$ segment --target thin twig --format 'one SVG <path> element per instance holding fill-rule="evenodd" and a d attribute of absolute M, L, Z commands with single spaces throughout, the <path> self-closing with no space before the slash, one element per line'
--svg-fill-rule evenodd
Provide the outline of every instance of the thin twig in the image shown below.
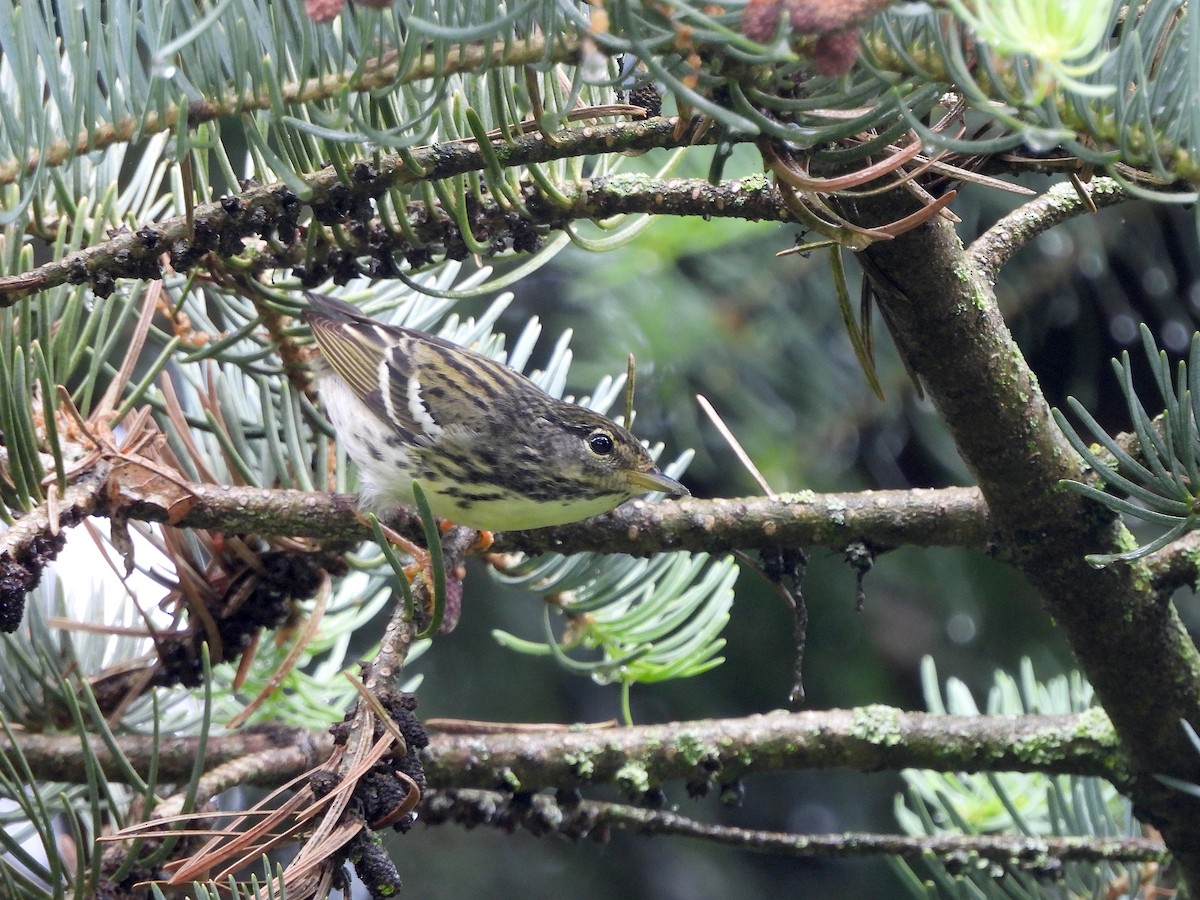
<path fill-rule="evenodd" d="M 511 804 L 512 796 L 482 789 L 431 793 L 423 803 L 423 817 L 428 822 L 461 821 L 472 826 L 484 824 L 510 829 L 515 822 L 540 835 L 551 829 L 576 840 L 588 837 L 606 839 L 609 828 L 633 829 L 642 834 L 671 835 L 697 838 L 712 843 L 781 856 L 804 858 L 843 858 L 888 855 L 916 858 L 932 855 L 942 858 L 976 858 L 1029 871 L 1052 873 L 1061 862 L 1089 862 L 1166 863 L 1171 856 L 1162 841 L 1144 837 L 1114 838 L 1091 836 L 957 835 L 915 836 L 844 831 L 834 834 L 795 834 L 704 823 L 672 811 L 648 809 L 624 804 L 586 800 L 561 804 L 545 793 L 523 798 L 520 804 Z"/>

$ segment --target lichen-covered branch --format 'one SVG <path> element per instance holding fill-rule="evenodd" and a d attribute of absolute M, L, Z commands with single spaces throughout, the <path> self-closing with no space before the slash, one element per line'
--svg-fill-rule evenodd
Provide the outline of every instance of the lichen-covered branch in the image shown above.
<path fill-rule="evenodd" d="M 643 554 L 673 549 L 714 551 L 819 545 L 840 549 L 857 540 L 880 550 L 904 546 L 957 546 L 986 549 L 991 528 L 987 508 L 976 488 L 944 488 L 824 494 L 807 491 L 764 497 L 632 501 L 605 515 L 567 526 L 496 534 L 496 552 L 624 552 Z M 209 484 L 174 478 L 168 493 L 155 481 L 122 480 L 115 490 L 106 465 L 75 483 L 56 504 L 57 523 L 67 525 L 91 514 L 224 532 L 351 539 L 368 538 L 371 533 L 357 516 L 357 501 L 353 495 Z M 38 508 L 0 535 L 0 554 L 19 555 L 35 536 L 53 531 L 47 508 Z M 414 509 L 400 508 L 389 523 L 414 540 L 424 537 L 419 517 Z"/>
<path fill-rule="evenodd" d="M 969 487 L 934 490 L 872 491 L 844 494 L 794 493 L 773 498 L 759 497 L 650 502 L 637 500 L 595 519 L 560 527 L 496 534 L 492 552 L 627 553 L 641 555 L 674 550 L 714 552 L 820 545 L 840 550 L 859 542 L 878 552 L 903 546 L 956 546 L 988 550 L 991 525 L 979 492 Z M 355 497 L 348 495 L 208 484 L 172 479 L 168 492 L 157 479 L 123 479 L 106 464 L 101 463 L 71 488 L 56 506 L 54 522 L 47 508 L 37 508 L 0 536 L 0 589 L 0 620 L 10 632 L 20 623 L 25 594 L 36 584 L 40 568 L 32 562 L 47 542 L 61 540 L 61 528 L 91 515 L 204 529 L 214 532 L 339 539 L 345 541 L 368 540 L 373 537 L 358 515 Z M 422 540 L 425 534 L 416 510 L 399 509 L 389 524 L 413 540 Z"/>
<path fill-rule="evenodd" d="M 670 780 L 684 780 L 694 797 L 761 773 L 839 767 L 868 771 L 916 767 L 947 771 L 1008 770 L 1104 777 L 1121 785 L 1125 776 L 1115 734 L 1101 711 L 1061 716 L 942 716 L 880 708 L 784 713 L 612 729 L 551 728 L 461 731 L 475 723 L 442 722 L 455 732 L 434 734 L 422 756 L 431 789 L 420 813 L 428 825 L 450 822 L 504 826 L 519 824 L 539 834 L 555 831 L 571 838 L 602 839 L 612 827 L 684 836 L 786 856 L 845 856 L 969 852 L 997 861 L 1036 869 L 1040 860 L 1162 860 L 1166 850 L 1156 841 L 1055 838 L 1029 840 L 1013 836 L 923 838 L 857 834 L 810 836 L 708 825 L 671 812 L 579 799 L 562 802 L 534 791 L 543 787 L 578 788 L 607 784 L 638 800 Z M 210 769 L 199 779 L 200 802 L 234 786 L 274 786 L 316 769 L 335 749 L 330 734 L 291 727 L 253 726 L 240 732 L 209 737 L 204 745 Z M 0 754 L 20 753 L 37 779 L 73 783 L 93 764 L 118 781 L 126 770 L 114 762 L 110 743 L 93 736 L 84 751 L 76 734 L 53 735 L 14 732 L 0 738 Z M 163 781 L 187 781 L 196 760 L 197 738 L 118 735 L 111 740 L 137 772 L 156 764 Z M 181 796 L 173 796 L 156 808 L 158 817 L 181 813 Z M 118 843 L 104 853 L 110 871 L 122 862 L 126 847 Z M 386 663 L 378 658 L 371 669 L 380 672 Z M 491 789 L 496 783 L 508 786 L 504 794 Z"/>
<path fill-rule="evenodd" d="M 228 258 L 242 253 L 245 240 L 256 235 L 303 247 L 305 239 L 297 227 L 302 202 L 289 185 L 278 183 L 266 186 L 256 186 L 221 201 L 199 205 L 190 217 L 178 216 L 117 235 L 105 243 L 76 251 L 25 272 L 0 277 L 0 306 L 10 306 L 19 299 L 62 284 L 88 283 L 99 297 L 110 295 L 117 278 L 159 278 L 163 253 L 169 254 L 174 271 L 185 272 L 199 265 L 210 252 Z M 381 158 L 377 164 L 364 162 L 355 167 L 351 184 L 343 183 L 336 169 L 322 170 L 305 178 L 310 194 L 302 203 L 310 207 L 317 222 L 342 222 L 359 205 L 398 186 L 481 171 L 490 163 L 475 141 L 457 141 L 416 149 L 404 156 L 394 155 Z M 675 118 L 658 118 L 641 122 L 591 125 L 557 132 L 552 144 L 540 132 L 522 136 L 511 142 L 492 141 L 491 154 L 508 167 L 595 154 L 679 146 L 690 138 L 676 133 Z"/>
<path fill-rule="evenodd" d="M 243 758 L 271 759 L 270 763 L 247 772 L 237 785 L 275 786 L 304 771 L 328 756 L 333 741 L 328 734 L 294 726 L 253 725 L 233 733 L 209 736 L 205 742 L 205 762 L 212 769 Z M 60 734 L 12 732 L 0 738 L 0 753 L 10 755 L 19 749 L 37 780 L 72 783 L 87 776 L 80 734 L 73 732 Z M 191 775 L 200 745 L 198 738 L 173 735 L 143 735 L 124 734 L 114 737 L 115 745 L 136 771 L 146 772 L 155 764 L 163 781 L 184 781 Z M 88 735 L 86 753 L 110 779 L 120 781 L 123 769 L 116 764 L 110 745 L 98 735 Z"/>
<path fill-rule="evenodd" d="M 951 227 L 937 220 L 913 232 L 871 246 L 862 257 L 900 350 L 922 381 L 955 439 L 960 455 L 975 474 L 991 512 L 999 547 L 1043 594 L 1048 609 L 1065 632 L 1086 675 L 1129 751 L 1136 774 L 1131 795 L 1139 816 L 1160 829 L 1193 885 L 1200 885 L 1200 832 L 1195 827 L 1200 801 L 1164 786 L 1154 776 L 1162 772 L 1190 782 L 1200 781 L 1200 757 L 1180 727 L 1180 721 L 1200 722 L 1200 655 L 1172 606 L 1157 594 L 1145 563 L 1094 568 L 1084 561 L 1088 553 L 1117 553 L 1131 548 L 1130 537 L 1113 513 L 1062 487 L 1061 480 L 1081 478 L 1082 464 L 1055 424 L 1037 382 L 1002 319 L 986 273 L 976 268 Z M 891 221 L 912 204 L 895 194 L 858 208 L 872 221 Z"/>
<path fill-rule="evenodd" d="M 874 706 L 857 709 L 775 713 L 730 720 L 706 720 L 624 728 L 584 730 L 538 730 L 436 735 L 426 753 L 426 769 L 432 784 L 442 787 L 474 787 L 501 783 L 515 790 L 613 783 L 634 797 L 673 778 L 694 783 L 727 783 L 751 774 L 813 768 L 844 767 L 864 771 L 912 767 L 946 771 L 1040 771 L 1095 775 L 1121 784 L 1125 776 L 1116 738 L 1106 718 L 1098 711 L 1077 716 L 946 716 L 906 712 L 888 707 Z"/>
<path fill-rule="evenodd" d="M 555 132 L 553 144 L 538 132 L 516 138 L 512 143 L 495 139 L 486 155 L 474 141 L 456 141 L 410 151 L 411 166 L 397 155 L 355 165 L 351 184 L 343 183 L 332 168 L 307 177 L 313 221 L 299 227 L 301 201 L 288 185 L 253 186 L 218 202 L 197 206 L 191 223 L 181 216 L 117 234 L 106 242 L 71 253 L 29 271 L 0 277 L 0 307 L 60 284 L 89 282 L 98 296 L 110 294 L 116 279 L 159 277 L 164 253 L 177 273 L 212 263 L 213 258 L 239 256 L 238 269 L 244 273 L 293 268 L 305 284 L 315 285 L 332 276 L 345 281 L 355 276 L 396 277 L 396 258 L 431 260 L 431 248 L 440 248 L 449 259 L 467 256 L 458 218 L 445 210 L 434 216 L 422 202 L 411 206 L 405 228 L 384 227 L 368 202 L 397 187 L 486 170 L 490 156 L 509 167 L 618 151 L 642 151 L 717 140 L 711 131 L 696 137 L 677 131 L 678 119 L 661 117 L 642 121 L 587 125 Z M 794 222 L 796 217 L 777 188 L 764 175 L 712 184 L 704 179 L 656 179 L 646 175 L 620 174 L 560 185 L 557 197 L 550 199 L 531 181 L 522 185 L 523 215 L 515 216 L 510 208 L 484 196 L 472 202 L 471 225 L 477 240 L 506 253 L 507 248 L 535 249 L 544 234 L 576 223 L 635 213 Z M 1035 232 L 1059 220 L 1027 213 L 1009 238 L 996 233 L 993 266 Z M 1125 195 L 1108 189 L 1092 192 L 1100 205 Z M 327 236 L 320 223 L 344 223 L 336 241 Z M 245 241 L 260 236 L 271 240 L 247 252 Z M 1059 195 L 1060 216 L 1076 213 Z"/>
<path fill-rule="evenodd" d="M 968 255 L 972 265 L 980 275 L 990 283 L 994 282 L 999 271 L 1017 252 L 1041 234 L 1069 219 L 1132 199 L 1130 195 L 1112 178 L 1097 178 L 1090 182 L 1065 182 L 1054 185 L 1044 194 L 1022 205 L 998 221 L 971 244 Z"/>
<path fill-rule="evenodd" d="M 906 545 L 987 548 L 990 526 L 986 507 L 975 488 L 949 488 L 932 490 L 875 491 L 841 494 L 794 493 L 772 499 L 764 497 L 701 499 L 655 502 L 633 501 L 608 514 L 568 526 L 498 534 L 493 548 L 496 552 L 621 552 L 641 554 L 671 550 L 710 551 L 822 545 L 840 549 L 857 540 L 882 550 Z M 353 496 L 192 483 L 186 487 L 196 502 L 173 524 L 221 531 L 318 537 L 369 538 L 370 533 L 356 516 Z M 167 521 L 170 510 L 150 498 L 129 497 L 127 506 L 101 506 L 97 512 L 148 521 Z M 390 522 L 403 533 L 416 539 L 424 536 L 415 510 L 403 509 Z"/>
<path fill-rule="evenodd" d="M 1107 718 L 1098 710 L 1076 715 L 982 716 L 945 716 L 875 706 L 858 709 L 775 713 L 732 719 L 699 720 L 647 726 L 583 729 L 568 726 L 508 727 L 474 730 L 474 723 L 431 721 L 431 726 L 453 730 L 430 733 L 430 743 L 422 755 L 431 786 L 441 789 L 490 788 L 501 783 L 515 790 L 612 784 L 636 794 L 671 780 L 723 783 L 761 773 L 842 767 L 865 771 L 913 767 L 941 771 L 1018 771 L 1102 777 L 1121 785 L 1126 777 L 1118 741 Z M 246 756 L 272 761 L 269 767 L 246 772 L 240 784 L 279 785 L 330 754 L 330 736 L 292 727 L 253 726 L 240 732 L 209 737 L 206 744 L 207 762 L 220 767 Z M 71 783 L 86 773 L 78 736 L 13 732 L 0 738 L 0 752 L 8 754 L 19 748 L 36 779 Z M 112 739 L 137 771 L 145 771 L 153 758 L 164 781 L 187 779 L 195 762 L 196 738 L 168 737 L 156 749 L 150 735 L 119 735 Z M 123 777 L 105 741 L 93 736 L 86 751 L 110 778 Z"/>
<path fill-rule="evenodd" d="M 1200 582 L 1200 532 L 1193 531 L 1170 544 L 1162 550 L 1145 559 L 1145 563 L 1150 573 L 1155 590 L 1167 600 L 1176 589 L 1183 587 L 1195 588 Z"/>

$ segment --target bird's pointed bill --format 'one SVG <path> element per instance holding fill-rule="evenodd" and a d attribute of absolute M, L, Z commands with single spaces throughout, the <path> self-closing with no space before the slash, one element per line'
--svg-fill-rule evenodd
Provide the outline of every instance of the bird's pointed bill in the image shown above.
<path fill-rule="evenodd" d="M 681 483 L 665 475 L 657 469 L 646 472 L 638 471 L 627 471 L 627 478 L 631 484 L 647 492 L 662 492 L 670 496 L 690 496 L 690 491 Z"/>

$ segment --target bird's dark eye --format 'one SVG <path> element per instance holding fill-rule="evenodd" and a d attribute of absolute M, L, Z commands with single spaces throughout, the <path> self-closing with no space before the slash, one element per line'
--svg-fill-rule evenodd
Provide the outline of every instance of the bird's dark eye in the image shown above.
<path fill-rule="evenodd" d="M 615 444 L 612 435 L 603 430 L 595 430 L 586 438 L 589 449 L 598 456 L 608 456 L 613 452 Z"/>

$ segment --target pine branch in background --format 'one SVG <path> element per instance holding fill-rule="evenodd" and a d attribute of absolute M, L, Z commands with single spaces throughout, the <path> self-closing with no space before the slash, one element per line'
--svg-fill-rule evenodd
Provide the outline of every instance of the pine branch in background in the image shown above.
<path fill-rule="evenodd" d="M 1145 829 L 1134 817 L 1131 804 L 1106 781 L 1094 778 L 1012 773 L 942 773 L 910 769 L 902 771 L 907 793 L 895 797 L 895 811 L 901 828 L 910 835 L 982 835 L 1013 832 L 1033 841 L 1103 835 L 1111 839 L 1141 839 Z M 1174 889 L 1168 868 L 1152 863 L 1140 865 L 1133 862 L 1073 863 L 1056 856 L 1032 854 L 1018 863 L 1007 862 L 1002 876 L 987 863 L 959 865 L 926 854 L 919 866 L 893 858 L 889 861 L 901 874 L 912 896 L 934 898 L 946 891 L 970 890 L 975 896 L 1009 898 L 1017 890 L 1028 896 L 1043 896 L 1049 884 L 1078 896 Z M 1081 712 L 1095 707 L 1090 686 L 1076 674 L 1038 682 L 1029 659 L 1022 660 L 1019 679 L 998 672 L 982 713 L 964 683 L 951 678 L 940 688 L 932 659 L 922 662 L 922 683 L 930 711 L 946 715 L 1012 715 Z"/>
<path fill-rule="evenodd" d="M 1109 436 L 1075 398 L 1067 398 L 1072 410 L 1100 444 L 1088 446 L 1059 410 L 1054 417 L 1072 444 L 1099 478 L 1099 486 L 1071 480 L 1066 486 L 1114 511 L 1166 528 L 1159 536 L 1125 553 L 1093 554 L 1088 559 L 1098 565 L 1141 559 L 1164 548 L 1200 525 L 1197 510 L 1197 494 L 1200 478 L 1200 334 L 1193 334 L 1188 362 L 1180 361 L 1173 381 L 1166 352 L 1159 351 L 1147 326 L 1141 325 L 1141 339 L 1159 393 L 1167 408 L 1159 415 L 1150 415 L 1135 391 L 1133 369 L 1128 352 L 1112 364 L 1128 407 L 1133 429 L 1133 440 L 1121 441 Z"/>

